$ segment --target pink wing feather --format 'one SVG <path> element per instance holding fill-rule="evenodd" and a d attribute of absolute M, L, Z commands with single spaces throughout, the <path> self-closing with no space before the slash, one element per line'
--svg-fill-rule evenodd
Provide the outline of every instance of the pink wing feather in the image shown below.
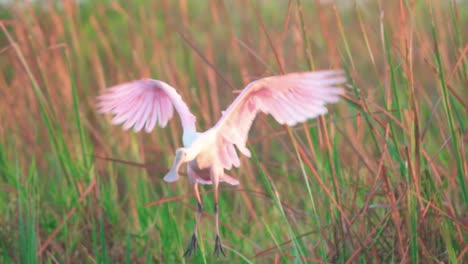
<path fill-rule="evenodd" d="M 218 155 L 225 169 L 231 169 L 232 165 L 237 167 L 241 164 L 233 145 L 243 154 L 250 157 L 250 152 L 245 146 L 252 123 L 259 111 L 270 114 L 281 124 L 286 124 L 290 126 L 327 113 L 326 103 L 336 103 L 343 91 L 339 86 L 347 82 L 343 70 L 328 70 L 323 71 L 294 73 L 278 76 L 268 77 L 254 81 L 247 85 L 241 93 L 223 114 L 221 118 L 214 127 L 217 131 Z"/>
<path fill-rule="evenodd" d="M 159 80 L 149 79 L 143 79 L 122 84 L 105 89 L 104 93 L 98 97 L 98 111 L 102 113 L 110 113 L 116 116 L 111 120 L 113 124 L 123 124 L 123 128 L 127 130 L 133 127 L 134 132 L 139 132 L 144 128 L 148 133 L 154 129 L 156 123 L 161 127 L 165 127 L 173 115 L 173 108 L 175 108 L 179 114 L 184 131 L 195 131 L 195 123 L 196 119 L 175 89 L 166 83 Z"/>

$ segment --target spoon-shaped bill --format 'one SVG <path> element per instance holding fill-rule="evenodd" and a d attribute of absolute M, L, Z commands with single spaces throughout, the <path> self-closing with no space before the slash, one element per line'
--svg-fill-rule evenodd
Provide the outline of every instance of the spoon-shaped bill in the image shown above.
<path fill-rule="evenodd" d="M 183 162 L 182 155 L 184 154 L 181 152 L 177 152 L 172 166 L 168 173 L 167 173 L 163 179 L 167 182 L 173 182 L 178 180 L 179 176 L 178 171 Z"/>

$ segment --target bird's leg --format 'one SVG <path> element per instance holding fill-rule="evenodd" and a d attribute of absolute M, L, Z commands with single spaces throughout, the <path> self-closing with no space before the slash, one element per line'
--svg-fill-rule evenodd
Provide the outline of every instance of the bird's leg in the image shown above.
<path fill-rule="evenodd" d="M 219 256 L 219 252 L 220 254 L 221 252 L 224 257 L 225 255 L 220 238 L 219 231 L 219 205 L 218 192 L 219 178 L 220 176 L 219 171 L 212 171 L 212 181 L 214 188 L 214 196 L 215 202 L 214 206 L 215 218 L 215 226 L 216 230 L 215 241 L 215 246 L 214 255 Z M 223 171 L 220 172 L 223 173 Z"/>
<path fill-rule="evenodd" d="M 202 214 L 203 208 L 197 182 L 194 179 L 193 189 L 194 187 L 195 194 L 197 201 L 197 210 L 196 221 L 191 240 L 187 249 L 185 253 L 184 252 L 184 256 L 190 256 L 195 253 L 198 247 L 197 235 L 197 231 L 200 219 Z"/>

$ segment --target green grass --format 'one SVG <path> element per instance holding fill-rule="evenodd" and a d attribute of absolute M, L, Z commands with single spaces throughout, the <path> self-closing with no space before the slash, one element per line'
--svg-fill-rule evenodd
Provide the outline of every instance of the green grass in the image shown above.
<path fill-rule="evenodd" d="M 109 117 L 96 114 L 94 98 L 103 88 L 128 80 L 146 77 L 160 78 L 176 87 L 197 117 L 198 130 L 204 130 L 212 126 L 236 95 L 233 91 L 262 76 L 313 69 L 344 68 L 349 78 L 347 94 L 339 104 L 332 105 L 327 116 L 290 128 L 280 126 L 270 117 L 261 114 L 254 124 L 248 145 L 254 156 L 250 159 L 243 158 L 241 168 L 228 172 L 241 180 L 241 186 L 234 188 L 222 185 L 220 191 L 220 221 L 222 238 L 227 256 L 216 261 L 231 263 L 390 263 L 462 263 L 467 261 L 468 197 L 467 189 L 468 95 L 468 3 L 449 1 L 371 1 L 345 8 L 305 1 L 139 1 L 129 4 L 125 1 L 90 1 L 77 4 L 66 1 L 40 5 L 3 5 L 0 12 L 0 263 L 212 263 L 214 244 L 213 194 L 210 187 L 202 188 L 205 210 L 199 232 L 200 250 L 192 259 L 182 258 L 195 223 L 196 204 L 185 177 L 173 185 L 161 181 L 172 161 L 174 150 L 181 145 L 181 130 L 177 116 L 165 129 L 158 128 L 150 134 L 135 134 L 109 124 Z M 111 161 L 102 157 L 112 158 L 128 162 Z"/>

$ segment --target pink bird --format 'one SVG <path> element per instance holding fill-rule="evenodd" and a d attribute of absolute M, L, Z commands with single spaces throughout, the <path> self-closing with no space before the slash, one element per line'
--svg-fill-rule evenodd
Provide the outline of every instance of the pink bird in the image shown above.
<path fill-rule="evenodd" d="M 176 182 L 179 178 L 178 171 L 183 163 L 187 163 L 187 170 L 188 178 L 196 196 L 198 207 L 195 226 L 189 246 L 183 256 L 190 256 L 198 248 L 197 235 L 197 229 L 203 208 L 197 184 L 210 184 L 214 185 L 215 238 L 215 256 L 221 253 L 225 255 L 219 235 L 218 190 L 219 182 L 225 182 L 232 185 L 238 185 L 239 181 L 223 172 L 241 164 L 236 149 L 247 157 L 252 156 L 246 145 L 248 134 L 254 119 L 259 112 L 270 114 L 280 123 L 290 126 L 327 113 L 326 103 L 336 103 L 344 90 L 339 87 L 347 81 L 342 70 L 326 70 L 312 72 L 301 72 L 263 78 L 249 83 L 222 115 L 216 125 L 204 132 L 197 132 L 195 124 L 196 119 L 175 89 L 163 81 L 151 79 L 143 79 L 122 84 L 106 89 L 102 95 L 98 97 L 98 112 L 113 114 L 112 124 L 122 124 L 125 130 L 132 128 L 136 133 L 144 129 L 147 133 L 151 132 L 157 123 L 161 127 L 165 127 L 173 115 L 173 107 L 178 112 L 183 128 L 183 147 L 176 150 L 174 162 L 171 168 L 164 178 L 165 182 Z"/>

